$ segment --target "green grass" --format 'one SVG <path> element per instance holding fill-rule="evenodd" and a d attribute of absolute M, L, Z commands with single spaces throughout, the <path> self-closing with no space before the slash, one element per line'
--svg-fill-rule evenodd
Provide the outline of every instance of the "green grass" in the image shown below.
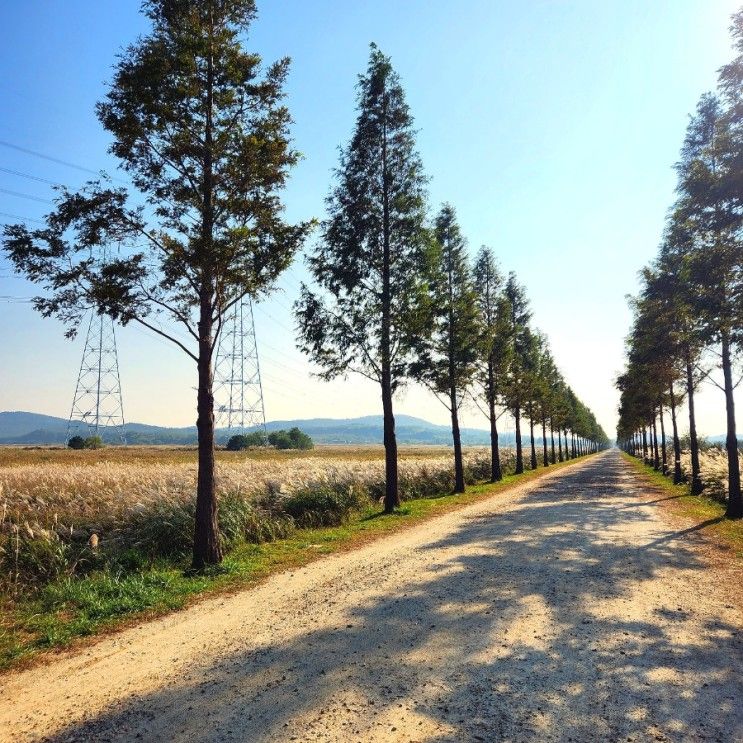
<path fill-rule="evenodd" d="M 470 486 L 465 494 L 435 496 L 406 501 L 394 514 L 386 515 L 371 506 L 340 526 L 302 529 L 287 538 L 260 544 L 239 543 L 219 567 L 203 575 L 187 575 L 187 562 L 159 560 L 137 572 L 95 572 L 83 577 L 60 579 L 49 584 L 36 593 L 5 600 L 0 608 L 0 670 L 30 661 L 44 651 L 67 647 L 96 635 L 111 631 L 185 607 L 199 598 L 222 592 L 231 592 L 255 585 L 274 573 L 304 565 L 323 555 L 349 550 L 385 535 L 403 530 L 429 519 L 498 493 L 572 463 L 571 461 L 527 472 L 519 476 L 508 475 L 499 483 Z"/>
<path fill-rule="evenodd" d="M 666 502 L 673 511 L 693 521 L 695 526 L 703 526 L 705 535 L 732 549 L 737 558 L 743 559 L 743 519 L 734 520 L 726 518 L 724 505 L 703 495 L 697 496 L 691 495 L 688 483 L 675 485 L 671 479 L 627 453 L 623 453 L 624 458 L 630 463 L 637 472 L 651 484 L 672 496 Z"/>

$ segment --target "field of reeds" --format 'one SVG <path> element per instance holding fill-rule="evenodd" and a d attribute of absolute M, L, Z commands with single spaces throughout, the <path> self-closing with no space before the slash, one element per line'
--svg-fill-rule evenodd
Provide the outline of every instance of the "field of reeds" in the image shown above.
<path fill-rule="evenodd" d="M 699 453 L 701 475 L 704 488 L 704 495 L 724 504 L 727 498 L 728 484 L 728 464 L 726 450 L 721 446 L 713 445 L 702 448 Z M 683 450 L 681 458 L 682 468 L 686 477 L 691 478 L 691 458 L 689 450 Z M 739 452 L 739 460 L 743 472 L 743 452 Z"/>
<path fill-rule="evenodd" d="M 0 449 L 0 586 L 10 592 L 42 586 L 62 576 L 81 576 L 95 570 L 135 571 L 160 558 L 185 558 L 190 551 L 195 500 L 196 452 L 188 449 L 152 448 L 113 448 L 95 451 Z M 326 447 L 302 453 L 263 451 L 218 453 L 218 488 L 220 496 L 220 528 L 226 551 L 239 542 L 260 543 L 289 535 L 295 528 L 336 525 L 382 498 L 384 490 L 384 451 L 378 447 Z M 452 455 L 446 448 L 402 448 L 400 463 L 400 491 L 405 501 L 453 490 Z M 489 463 L 485 451 L 472 449 L 464 455 L 468 482 L 487 479 Z M 504 468 L 512 468 L 513 452 L 503 451 Z"/>

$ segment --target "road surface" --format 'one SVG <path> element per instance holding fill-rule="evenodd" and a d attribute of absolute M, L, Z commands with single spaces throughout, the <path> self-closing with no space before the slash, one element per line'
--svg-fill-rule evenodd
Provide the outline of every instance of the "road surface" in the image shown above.
<path fill-rule="evenodd" d="M 353 552 L 325 558 L 297 571 L 277 575 L 256 589 L 201 603 L 185 611 L 111 636 L 76 654 L 50 659 L 47 664 L 0 678 L 0 740 L 111 741 L 523 741 L 743 741 L 743 613 L 732 587 L 741 587 L 741 565 L 729 567 L 698 530 L 669 519 L 661 495 L 643 492 L 643 485 L 616 451 L 610 451 Z"/>

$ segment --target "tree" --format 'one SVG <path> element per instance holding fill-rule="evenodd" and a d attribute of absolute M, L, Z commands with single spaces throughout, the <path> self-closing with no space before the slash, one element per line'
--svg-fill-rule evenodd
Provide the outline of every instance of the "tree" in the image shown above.
<path fill-rule="evenodd" d="M 508 336 L 510 308 L 503 292 L 503 279 L 500 273 L 492 250 L 486 246 L 482 246 L 476 257 L 473 269 L 473 278 L 479 312 L 482 335 L 480 346 L 482 352 L 480 380 L 484 393 L 490 427 L 491 453 L 491 482 L 502 480 L 497 423 L 496 405 L 502 397 L 510 358 Z"/>
<path fill-rule="evenodd" d="M 237 434 L 230 437 L 226 444 L 227 451 L 241 451 L 253 447 L 260 447 L 266 445 L 266 439 L 262 431 L 254 431 L 247 434 Z"/>
<path fill-rule="evenodd" d="M 326 380 L 356 372 L 380 385 L 383 413 L 386 478 L 385 511 L 390 513 L 399 503 L 395 425 L 393 406 L 394 393 L 405 381 L 414 341 L 425 331 L 420 322 L 431 242 L 426 226 L 426 181 L 416 148 L 413 120 L 399 79 L 388 58 L 373 44 L 367 72 L 358 79 L 358 113 L 354 133 L 342 154 L 336 174 L 336 184 L 327 201 L 328 215 L 322 225 L 322 238 L 307 262 L 318 291 L 304 287 L 296 306 L 300 346 L 322 370 L 320 376 Z"/>
<path fill-rule="evenodd" d="M 688 127 L 680 161 L 677 166 L 679 199 L 677 210 L 688 223 L 695 239 L 688 258 L 695 299 L 694 305 L 700 317 L 703 336 L 707 344 L 719 348 L 720 365 L 723 373 L 723 384 L 719 386 L 725 395 L 727 428 L 726 443 L 728 466 L 728 518 L 743 518 L 743 507 L 734 403 L 734 360 L 743 340 L 743 243 L 739 237 L 742 224 L 739 169 L 743 160 L 743 132 L 731 123 L 731 113 L 724 111 L 718 98 L 707 93 L 701 99 Z"/>
<path fill-rule="evenodd" d="M 303 432 L 298 427 L 293 427 L 287 431 L 285 430 L 280 430 L 272 432 L 268 435 L 268 443 L 280 450 L 293 449 L 306 450 L 314 448 L 314 444 L 310 436 Z"/>
<path fill-rule="evenodd" d="M 429 332 L 420 338 L 416 348 L 416 358 L 411 364 L 410 375 L 424 383 L 450 411 L 455 463 L 455 492 L 464 492 L 465 488 L 462 448 L 459 424 L 459 413 L 466 391 L 472 384 L 478 370 L 479 350 L 482 334 L 477 305 L 477 298 L 466 254 L 466 246 L 452 206 L 445 204 L 436 218 L 435 229 L 436 251 L 429 288 L 428 315 L 426 323 Z"/>
<path fill-rule="evenodd" d="M 79 435 L 75 435 L 69 439 L 68 443 L 68 447 L 74 450 L 81 450 L 85 448 L 85 439 Z"/>
<path fill-rule="evenodd" d="M 504 292 L 510 311 L 508 331 L 511 350 L 509 367 L 505 390 L 506 402 L 515 420 L 516 454 L 515 474 L 520 474 L 524 472 L 521 433 L 521 415 L 528 390 L 528 382 L 526 370 L 526 361 L 530 340 L 529 322 L 531 317 L 524 288 L 518 282 L 514 272 L 510 272 L 506 284 Z"/>
<path fill-rule="evenodd" d="M 279 194 L 298 155 L 289 141 L 290 115 L 282 100 L 289 59 L 278 60 L 261 76 L 261 57 L 243 50 L 240 41 L 255 16 L 254 0 L 146 0 L 142 8 L 152 24 L 151 32 L 126 49 L 120 57 L 106 97 L 97 107 L 98 119 L 113 138 L 111 152 L 118 157 L 148 207 L 133 205 L 130 193 L 103 180 L 91 182 L 81 193 L 62 192 L 45 228 L 30 232 L 20 224 L 5 229 L 5 252 L 17 268 L 50 292 L 34 301 L 41 314 L 62 318 L 73 336 L 84 312 L 91 307 L 125 324 L 135 321 L 176 344 L 196 364 L 198 376 L 197 423 L 199 446 L 193 569 L 221 561 L 214 460 L 213 355 L 225 313 L 245 296 L 258 297 L 270 290 L 277 277 L 290 263 L 310 226 L 285 224 Z M 99 249 L 116 244 L 122 248 L 106 262 L 95 259 Z M 186 331 L 186 339 L 160 324 L 158 316 Z"/>

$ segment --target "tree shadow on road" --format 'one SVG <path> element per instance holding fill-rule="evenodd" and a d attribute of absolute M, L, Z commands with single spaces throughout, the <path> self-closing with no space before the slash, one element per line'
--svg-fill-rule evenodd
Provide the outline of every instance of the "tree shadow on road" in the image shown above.
<path fill-rule="evenodd" d="M 743 661 L 738 626 L 698 613 L 688 581 L 677 581 L 681 588 L 653 597 L 653 580 L 677 572 L 688 578 L 707 568 L 683 539 L 689 529 L 670 534 L 658 524 L 648 528 L 648 512 L 654 507 L 627 509 L 638 501 L 616 487 L 628 472 L 617 458 L 604 457 L 564 476 L 543 482 L 507 511 L 466 518 L 447 537 L 422 545 L 426 569 L 412 571 L 393 591 L 351 608 L 339 626 L 317 628 L 307 622 L 290 642 L 265 644 L 205 662 L 185 678 L 152 694 L 136 695 L 91 720 L 68 727 L 52 740 L 132 740 L 214 741 L 245 740 L 416 740 L 425 741 L 500 740 L 736 740 L 743 731 Z M 627 538 L 634 525 L 642 526 L 640 538 Z"/>

